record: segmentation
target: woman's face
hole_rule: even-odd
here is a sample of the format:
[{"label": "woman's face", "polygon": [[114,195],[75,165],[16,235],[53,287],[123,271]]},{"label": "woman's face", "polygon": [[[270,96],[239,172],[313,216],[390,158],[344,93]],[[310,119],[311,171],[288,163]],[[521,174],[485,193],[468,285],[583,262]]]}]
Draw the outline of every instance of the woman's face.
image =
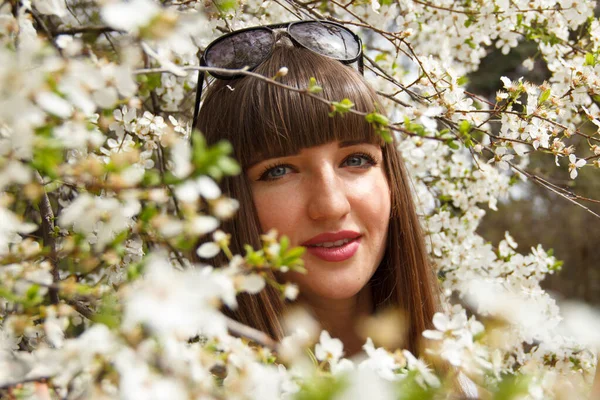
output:
[{"label": "woman's face", "polygon": [[382,151],[379,146],[361,142],[332,142],[327,144],[303,149],[299,154],[265,160],[252,166],[247,172],[262,230],[276,229],[279,234],[288,236],[292,245],[308,247],[304,257],[307,274],[294,274],[290,278],[298,284],[302,295],[328,299],[344,299],[353,297],[366,285],[384,256],[390,213],[390,189],[382,165]]}]

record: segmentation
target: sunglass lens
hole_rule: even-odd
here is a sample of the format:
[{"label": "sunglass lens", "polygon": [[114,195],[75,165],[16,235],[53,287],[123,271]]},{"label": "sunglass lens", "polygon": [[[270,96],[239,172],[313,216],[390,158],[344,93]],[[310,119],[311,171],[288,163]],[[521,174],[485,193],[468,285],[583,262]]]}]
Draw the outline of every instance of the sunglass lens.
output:
[{"label": "sunglass lens", "polygon": [[307,22],[305,23],[296,23],[289,27],[289,32],[292,37],[302,45],[320,54],[339,60],[354,60],[360,53],[359,44],[354,35],[348,30],[342,27],[324,22]]},{"label": "sunglass lens", "polygon": [[245,67],[254,68],[264,60],[269,55],[274,43],[274,36],[270,30],[264,29],[255,29],[241,32],[226,37],[212,45],[204,54],[205,61],[209,67],[232,69],[239,69]]}]

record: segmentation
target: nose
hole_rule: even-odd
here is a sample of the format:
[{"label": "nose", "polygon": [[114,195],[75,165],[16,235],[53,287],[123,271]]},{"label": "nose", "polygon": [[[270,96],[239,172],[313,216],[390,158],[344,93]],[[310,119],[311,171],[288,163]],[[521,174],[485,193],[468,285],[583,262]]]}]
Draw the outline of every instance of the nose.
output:
[{"label": "nose", "polygon": [[308,198],[308,217],[314,220],[339,220],[350,212],[351,208],[347,193],[347,189],[343,179],[335,173],[335,167],[328,166],[321,169],[318,174],[313,175],[307,184]]}]

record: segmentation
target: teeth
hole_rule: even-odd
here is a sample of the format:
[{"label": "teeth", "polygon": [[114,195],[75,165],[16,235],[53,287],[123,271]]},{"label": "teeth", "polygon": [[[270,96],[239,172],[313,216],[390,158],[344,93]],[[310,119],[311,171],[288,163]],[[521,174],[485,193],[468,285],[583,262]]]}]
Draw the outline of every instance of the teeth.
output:
[{"label": "teeth", "polygon": [[351,239],[343,239],[338,241],[332,242],[325,242],[313,245],[316,247],[323,247],[327,248],[334,247],[338,247],[351,241]]}]

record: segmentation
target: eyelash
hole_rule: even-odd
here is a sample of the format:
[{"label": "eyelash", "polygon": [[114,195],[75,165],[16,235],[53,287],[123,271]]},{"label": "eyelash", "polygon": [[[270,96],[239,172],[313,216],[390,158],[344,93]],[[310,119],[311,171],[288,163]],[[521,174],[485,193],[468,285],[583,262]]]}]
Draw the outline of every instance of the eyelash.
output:
[{"label": "eyelash", "polygon": [[[367,162],[367,164],[355,168],[363,168],[375,166],[378,164],[374,156],[365,152],[359,152],[351,154],[344,160],[342,164],[346,162],[351,158],[356,157],[360,157],[364,158]],[[288,164],[278,163],[275,163],[265,166],[258,180],[263,181],[273,181],[281,178],[282,177],[270,178],[267,176],[268,172],[275,168],[284,167],[292,168],[294,167]]]}]

